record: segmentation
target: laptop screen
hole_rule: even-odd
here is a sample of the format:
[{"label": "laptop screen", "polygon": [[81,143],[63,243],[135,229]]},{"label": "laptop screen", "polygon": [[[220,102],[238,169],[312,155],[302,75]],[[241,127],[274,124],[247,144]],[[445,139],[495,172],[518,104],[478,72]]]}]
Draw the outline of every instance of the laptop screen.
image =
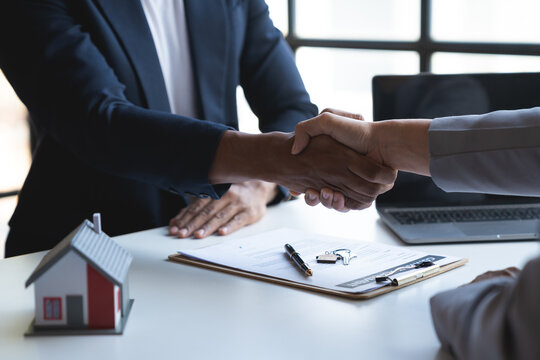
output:
[{"label": "laptop screen", "polygon": [[[430,118],[470,114],[480,114],[498,110],[510,110],[540,106],[540,73],[526,73],[504,74],[472,74],[444,75],[426,74],[403,76],[375,76],[372,82],[374,121],[405,118]],[[379,196],[376,202],[377,208],[386,207],[417,207],[495,205],[539,202],[540,198],[507,196],[467,193],[447,193],[438,188],[430,178],[404,172],[399,172],[394,188],[388,192]]]}]

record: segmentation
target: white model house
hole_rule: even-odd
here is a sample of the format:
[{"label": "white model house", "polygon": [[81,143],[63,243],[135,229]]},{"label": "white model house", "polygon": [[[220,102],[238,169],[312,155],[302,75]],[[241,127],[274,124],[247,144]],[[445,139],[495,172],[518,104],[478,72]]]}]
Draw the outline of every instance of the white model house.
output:
[{"label": "white model house", "polygon": [[55,247],[48,252],[26,282],[26,288],[33,283],[35,292],[35,320],[30,334],[51,331],[76,333],[82,329],[88,330],[114,329],[111,333],[121,333],[130,310],[132,300],[129,299],[128,283],[127,278],[132,256],[101,230],[99,214],[95,214],[93,223],[86,220]]}]

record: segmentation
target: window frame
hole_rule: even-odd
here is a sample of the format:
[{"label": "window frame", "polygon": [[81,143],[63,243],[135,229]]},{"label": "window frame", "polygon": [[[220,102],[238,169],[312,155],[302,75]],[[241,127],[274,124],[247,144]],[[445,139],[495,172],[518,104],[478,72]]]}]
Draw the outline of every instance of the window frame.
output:
[{"label": "window frame", "polygon": [[431,72],[431,65],[432,55],[437,52],[476,54],[511,55],[525,55],[540,56],[540,44],[520,43],[463,42],[453,42],[435,41],[430,37],[431,25],[431,0],[421,0],[420,13],[420,38],[416,41],[383,41],[326,39],[312,38],[301,38],[296,35],[296,0],[287,0],[288,16],[287,20],[288,28],[286,39],[294,54],[301,47],[311,47],[343,49],[383,50],[404,51],[413,51],[418,53],[420,60],[419,72]]},{"label": "window frame", "polygon": [[[62,311],[62,298],[60,297],[44,297],[43,300],[43,316],[44,320],[62,320],[63,316]],[[48,316],[47,311],[47,303],[51,301],[51,316]],[[54,311],[55,303],[58,303],[58,317],[54,317]]]}]

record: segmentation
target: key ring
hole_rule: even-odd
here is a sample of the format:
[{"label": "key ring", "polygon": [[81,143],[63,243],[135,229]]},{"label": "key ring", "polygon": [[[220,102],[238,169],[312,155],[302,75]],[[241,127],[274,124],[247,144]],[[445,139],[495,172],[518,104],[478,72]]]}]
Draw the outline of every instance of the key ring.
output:
[{"label": "key ring", "polygon": [[351,251],[352,250],[348,249],[342,248],[344,249],[337,249],[332,251],[332,254],[338,255],[342,256],[341,255],[337,253],[339,252],[345,252],[350,255]]}]

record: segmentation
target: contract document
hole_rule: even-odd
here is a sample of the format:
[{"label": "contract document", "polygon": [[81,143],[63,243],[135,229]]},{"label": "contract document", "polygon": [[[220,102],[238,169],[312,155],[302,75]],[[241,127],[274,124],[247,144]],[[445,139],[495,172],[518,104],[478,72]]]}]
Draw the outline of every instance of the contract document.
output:
[{"label": "contract document", "polygon": [[[227,240],[220,244],[199,249],[178,251],[178,255],[170,255],[170,260],[188,263],[249,276],[280,283],[312,289],[320,288],[336,293],[365,294],[389,285],[387,282],[376,282],[375,278],[389,273],[398,268],[410,267],[423,262],[433,262],[438,273],[465,263],[464,259],[418,251],[413,248],[390,246],[371,241],[345,239],[284,228],[234,240]],[[336,263],[318,263],[316,259],[318,255],[322,255],[340,249],[346,249],[357,256],[349,260],[349,266],[339,259]],[[313,276],[307,276],[291,261],[284,248],[285,243],[292,245],[313,272]],[[419,270],[405,269],[400,272]]]}]

